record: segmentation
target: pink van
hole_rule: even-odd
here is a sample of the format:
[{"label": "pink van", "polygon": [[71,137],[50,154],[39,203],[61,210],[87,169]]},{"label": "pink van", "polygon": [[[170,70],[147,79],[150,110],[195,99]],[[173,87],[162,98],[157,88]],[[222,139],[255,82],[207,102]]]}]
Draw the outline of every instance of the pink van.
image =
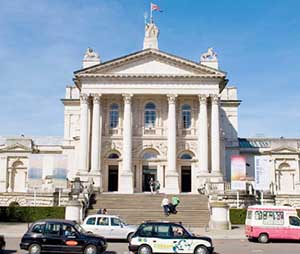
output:
[{"label": "pink van", "polygon": [[286,206],[267,206],[255,205],[253,206],[249,206],[247,210],[246,225],[245,232],[248,239],[256,239],[262,243],[267,243],[271,239],[283,239],[300,240],[300,220],[298,216],[295,208]]}]

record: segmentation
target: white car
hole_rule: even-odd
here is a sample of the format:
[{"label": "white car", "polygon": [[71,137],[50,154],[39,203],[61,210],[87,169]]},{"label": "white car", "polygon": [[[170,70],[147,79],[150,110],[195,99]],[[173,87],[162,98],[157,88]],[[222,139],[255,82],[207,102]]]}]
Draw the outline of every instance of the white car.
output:
[{"label": "white car", "polygon": [[129,242],[129,251],[140,254],[165,253],[174,253],[213,254],[214,247],[211,238],[207,237],[199,237],[195,236],[191,233],[179,223],[167,222],[147,222],[140,225],[136,232],[132,237]]},{"label": "white car", "polygon": [[89,232],[103,236],[107,239],[125,239],[129,240],[135,232],[138,226],[134,225],[129,225],[124,222],[120,217],[113,215],[95,214],[97,215],[91,215],[85,218],[85,219],[81,226],[88,232]]}]

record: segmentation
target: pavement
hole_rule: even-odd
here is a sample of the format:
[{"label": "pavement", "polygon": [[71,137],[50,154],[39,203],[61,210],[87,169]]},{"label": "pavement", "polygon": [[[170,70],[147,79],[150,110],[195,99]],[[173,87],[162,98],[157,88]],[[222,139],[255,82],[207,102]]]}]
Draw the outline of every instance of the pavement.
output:
[{"label": "pavement", "polygon": [[[197,235],[205,236],[209,236],[213,239],[232,239],[230,240],[239,239],[246,239],[245,235],[244,231],[245,233],[244,225],[233,225],[231,230],[211,230],[207,228],[190,228],[190,231]],[[0,235],[3,235],[8,238],[19,238],[23,236],[23,235],[27,230],[30,224],[28,223],[0,223]]]}]

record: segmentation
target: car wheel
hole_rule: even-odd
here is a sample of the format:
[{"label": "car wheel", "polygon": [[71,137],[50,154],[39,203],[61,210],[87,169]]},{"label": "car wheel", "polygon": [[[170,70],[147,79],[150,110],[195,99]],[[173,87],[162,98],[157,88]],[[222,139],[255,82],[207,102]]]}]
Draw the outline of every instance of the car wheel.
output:
[{"label": "car wheel", "polygon": [[194,254],[209,254],[209,253],[208,249],[204,246],[200,246],[196,247],[196,248],[194,252]]},{"label": "car wheel", "polygon": [[38,244],[31,244],[29,247],[28,252],[29,250],[29,254],[40,254],[41,252],[41,246]]},{"label": "car wheel", "polygon": [[150,246],[145,245],[141,245],[138,250],[138,254],[152,254],[152,248],[151,250]]},{"label": "car wheel", "polygon": [[261,233],[263,234],[260,234],[258,238],[258,242],[263,243],[267,243],[269,240],[269,238],[267,234],[265,233]]},{"label": "car wheel", "polygon": [[85,248],[84,253],[85,254],[97,254],[97,247],[94,245],[89,245]]},{"label": "car wheel", "polygon": [[132,233],[129,233],[127,237],[127,241],[129,242],[133,236],[134,235],[133,231]]}]

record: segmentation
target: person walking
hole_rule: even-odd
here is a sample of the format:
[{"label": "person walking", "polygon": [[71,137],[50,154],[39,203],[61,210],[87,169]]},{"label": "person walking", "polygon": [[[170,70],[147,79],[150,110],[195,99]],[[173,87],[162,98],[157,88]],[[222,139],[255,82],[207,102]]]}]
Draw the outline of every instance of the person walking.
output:
[{"label": "person walking", "polygon": [[177,196],[173,196],[172,199],[172,201],[170,205],[170,210],[173,214],[177,214],[177,210],[176,209],[180,202],[179,198]]},{"label": "person walking", "polygon": [[154,192],[154,182],[153,177],[151,177],[149,183],[151,194],[155,193]]},{"label": "person walking", "polygon": [[159,192],[160,188],[160,184],[158,180],[155,180],[154,185],[156,193],[157,195]]},{"label": "person walking", "polygon": [[161,205],[162,206],[164,210],[164,214],[165,216],[169,216],[169,200],[166,194],[162,200]]}]

